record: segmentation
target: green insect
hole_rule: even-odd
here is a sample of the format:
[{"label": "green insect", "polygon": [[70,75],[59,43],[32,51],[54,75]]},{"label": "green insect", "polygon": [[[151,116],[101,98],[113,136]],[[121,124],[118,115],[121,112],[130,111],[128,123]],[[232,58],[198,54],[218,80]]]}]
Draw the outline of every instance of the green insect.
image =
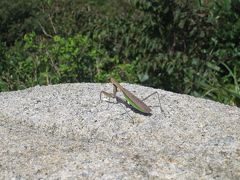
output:
[{"label": "green insect", "polygon": [[128,104],[129,104],[136,109],[142,113],[146,114],[150,114],[152,110],[151,109],[150,107],[146,105],[143,101],[150,97],[151,96],[155,94],[158,96],[160,110],[162,111],[162,107],[161,109],[159,94],[156,92],[153,93],[148,96],[142,100],[141,100],[129,91],[120,85],[115,79],[111,78],[110,77],[110,81],[113,85],[113,93],[110,93],[103,91],[100,92],[100,101],[102,98],[102,94],[110,98],[117,98],[116,93],[118,92],[116,91],[121,91],[123,94]]}]

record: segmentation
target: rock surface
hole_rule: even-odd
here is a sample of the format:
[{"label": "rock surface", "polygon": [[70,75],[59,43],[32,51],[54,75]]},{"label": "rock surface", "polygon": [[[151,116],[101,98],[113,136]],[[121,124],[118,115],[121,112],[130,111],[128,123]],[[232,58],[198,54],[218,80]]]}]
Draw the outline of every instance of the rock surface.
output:
[{"label": "rock surface", "polygon": [[[159,92],[163,113],[160,109],[157,96],[148,98],[145,103],[152,106],[152,115],[148,116],[133,111],[127,105],[112,99],[110,104],[106,98],[101,104],[99,100],[99,92],[103,90],[111,92],[112,88],[111,84],[98,84],[83,83],[79,84],[66,84],[49,86],[35,87],[20,91],[0,93],[0,179],[16,178],[21,179],[36,179],[40,178],[49,179],[73,179],[77,178],[82,179],[240,179],[240,108],[228,106],[219,103],[207,100],[136,85],[123,84],[123,86],[138,96],[142,98],[155,91]],[[117,95],[122,98],[121,93]]]}]

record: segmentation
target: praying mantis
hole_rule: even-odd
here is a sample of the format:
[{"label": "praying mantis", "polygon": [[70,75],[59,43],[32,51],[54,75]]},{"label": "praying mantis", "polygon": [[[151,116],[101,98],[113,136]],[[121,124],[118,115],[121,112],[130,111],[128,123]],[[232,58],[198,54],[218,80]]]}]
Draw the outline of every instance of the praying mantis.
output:
[{"label": "praying mantis", "polygon": [[119,91],[121,91],[123,94],[128,104],[129,104],[134,108],[141,112],[142,113],[147,114],[151,114],[151,110],[152,111],[150,107],[146,105],[143,101],[150,97],[151,96],[155,94],[157,94],[158,98],[161,112],[162,111],[162,107],[161,109],[159,94],[156,92],[153,93],[148,96],[142,100],[141,100],[133,94],[118,83],[114,78],[110,78],[110,81],[113,85],[113,93],[110,93],[103,91],[100,92],[100,102],[102,99],[102,94],[110,98],[117,98],[116,93]]}]

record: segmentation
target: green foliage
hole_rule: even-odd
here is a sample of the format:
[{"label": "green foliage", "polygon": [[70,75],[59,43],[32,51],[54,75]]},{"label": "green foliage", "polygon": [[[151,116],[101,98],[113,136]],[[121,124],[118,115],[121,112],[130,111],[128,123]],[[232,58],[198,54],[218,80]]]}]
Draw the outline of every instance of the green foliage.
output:
[{"label": "green foliage", "polygon": [[59,83],[74,82],[106,82],[109,77],[116,77],[116,79],[120,79],[123,77],[132,82],[136,82],[136,78],[131,75],[135,73],[135,66],[132,64],[122,64],[117,57],[110,57],[106,50],[99,48],[98,44],[87,37],[79,34],[66,38],[59,36],[54,36],[53,39],[49,39],[38,37],[35,33],[25,34],[23,40],[15,42],[14,46],[5,51],[1,64],[0,85],[1,91],[8,90],[21,89],[39,84],[43,85]]},{"label": "green foliage", "polygon": [[226,0],[212,1],[196,0],[187,2],[170,0],[129,0],[114,1],[106,0],[102,1],[96,0],[46,0],[42,1],[30,0],[22,0],[14,3],[10,0],[1,0],[0,5],[0,51],[0,91],[20,89],[39,84],[48,84],[70,82],[106,82],[109,76],[132,83],[139,83],[176,92],[191,94],[197,96],[202,96],[230,104],[239,105],[240,33],[240,0]]},{"label": "green foliage", "polygon": [[[69,82],[80,82],[84,81],[93,82],[100,81],[105,82],[109,76],[106,74],[115,75],[117,71],[111,71],[105,66],[109,66],[112,64],[117,64],[117,69],[123,69],[124,67],[128,67],[131,75],[132,68],[125,64],[118,64],[118,58],[110,58],[105,50],[100,49],[97,44],[85,36],[77,35],[71,37],[65,38],[59,36],[55,36],[50,40],[40,38],[42,37],[37,37],[35,33],[25,34],[23,41],[19,42],[17,41],[9,50],[5,52],[5,55],[1,63],[3,68],[1,74],[1,82],[5,82],[4,87],[1,84],[2,90],[9,90],[26,88],[38,84],[49,84]],[[128,73],[128,71],[123,71],[124,75]]]},{"label": "green foliage", "polygon": [[[214,71],[212,72],[216,73],[218,78],[210,79],[205,83],[205,81],[202,85],[202,87],[205,91],[205,93],[202,97],[207,97],[216,101],[222,102],[227,104],[240,106],[240,72],[238,68],[237,70],[237,66],[234,66],[232,71],[229,66],[224,63],[222,63],[218,66],[214,65],[215,66],[211,67]],[[221,74],[226,74],[222,78]],[[215,73],[213,77],[216,77]],[[227,70],[227,75],[226,73]]]},{"label": "green foliage", "polygon": [[139,11],[134,12],[133,16],[127,18],[107,19],[109,18],[95,20],[92,28],[90,27],[88,35],[93,39],[98,42],[114,56],[118,56],[122,63],[127,63],[132,62],[136,64],[136,74],[132,75],[139,78],[137,82],[156,87],[163,87],[166,89],[179,92],[188,93],[195,91],[196,83],[199,71],[204,71],[204,65],[201,59],[206,58],[206,53],[202,53],[202,49],[208,48],[209,44],[208,40],[211,36],[213,30],[213,26],[207,22],[207,17],[198,15],[195,11],[192,11],[188,5],[180,5],[172,1],[133,1],[135,6],[143,12],[139,13]]},{"label": "green foliage", "polygon": [[36,0],[21,0],[17,1],[13,0],[0,0],[0,40],[5,42],[9,45],[13,45],[17,39],[21,40],[23,36],[27,33],[35,32],[39,35],[44,35],[50,38],[56,35],[69,36],[79,32],[79,28],[84,32],[84,27],[87,23],[93,21],[90,19],[95,19],[96,15],[100,15],[95,6],[90,6],[83,0],[44,0],[40,1]]},{"label": "green foliage", "polygon": [[11,0],[1,0],[0,3],[0,41],[4,41],[8,44],[12,43],[17,39],[22,36],[31,29],[31,31],[33,31],[37,30],[37,23],[36,16],[38,16],[39,12],[38,6],[39,8],[40,4],[40,1],[34,0],[21,0],[17,1]]},{"label": "green foliage", "polygon": [[[224,62],[228,60],[232,68],[239,68],[239,38],[239,14],[232,9],[231,1],[226,1],[221,4],[218,2],[212,4],[212,10],[202,6],[193,10],[189,4],[179,4],[174,1],[142,1],[136,0],[132,3],[143,13],[138,12],[127,18],[96,20],[94,24],[99,24],[90,30],[90,37],[101,44],[105,48],[115,56],[117,55],[122,63],[133,62],[136,64],[136,74],[132,75],[138,77],[139,82],[150,86],[161,87],[172,91],[191,94],[199,96],[205,93],[205,86],[202,84],[207,84],[209,80],[217,81],[229,75],[226,72],[218,73],[210,67],[210,64],[217,67],[219,63]],[[216,100],[227,103],[231,103],[231,96],[223,94],[222,99],[206,96]],[[233,83],[229,80],[229,84]],[[234,29],[231,28],[233,24]]]},{"label": "green foliage", "polygon": [[[228,104],[240,106],[239,92],[240,72],[239,73],[240,65],[240,43],[240,0],[223,0],[221,1],[217,1],[211,5],[211,10],[208,19],[215,26],[214,31],[209,43],[210,47],[206,50],[205,50],[208,54],[208,70],[207,77],[200,83],[199,93],[204,95],[204,96],[214,100]],[[201,91],[202,88],[205,91]]]}]

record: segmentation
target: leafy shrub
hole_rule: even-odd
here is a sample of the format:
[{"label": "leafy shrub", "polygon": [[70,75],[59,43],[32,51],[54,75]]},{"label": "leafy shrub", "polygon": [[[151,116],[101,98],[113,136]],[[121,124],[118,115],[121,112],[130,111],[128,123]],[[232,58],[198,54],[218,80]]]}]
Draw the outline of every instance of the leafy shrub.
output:
[{"label": "leafy shrub", "polygon": [[202,59],[206,58],[206,54],[202,52],[202,48],[206,49],[209,45],[208,41],[214,28],[207,21],[207,16],[200,16],[187,5],[182,5],[178,4],[174,1],[137,1],[133,3],[142,12],[136,11],[131,17],[125,18],[107,19],[96,19],[93,24],[89,28],[88,34],[92,39],[100,44],[111,53],[112,56],[118,56],[121,63],[132,63],[136,65],[136,74],[132,75],[138,78],[138,82],[155,87],[163,87],[166,89],[178,92],[188,93],[193,90],[197,75],[200,71],[204,71],[204,62]]},{"label": "leafy shrub", "polygon": [[172,91],[206,97],[226,103],[239,105],[239,83],[240,35],[239,0],[201,1],[191,1],[191,3],[185,3],[181,1],[167,0],[131,0],[129,5],[126,0],[113,2],[108,6],[109,0],[100,1],[72,0],[51,0],[37,1],[33,0],[19,1],[15,4],[10,0],[2,0],[0,6],[0,29],[1,35],[0,70],[0,90],[10,90],[28,87],[37,84],[46,84],[70,82],[105,82],[109,76],[113,76],[119,80],[124,80],[131,83],[139,83]]},{"label": "leafy shrub", "polygon": [[[7,83],[7,90],[20,89],[39,84],[48,84],[70,82],[79,82],[86,81],[90,82],[101,81],[106,81],[106,74],[114,74],[114,72],[110,72],[106,66],[117,63],[118,59],[109,57],[106,51],[98,48],[97,44],[92,41],[85,36],[77,35],[71,37],[65,38],[58,36],[54,36],[53,40],[41,39],[41,37],[37,37],[35,33],[24,35],[24,40],[20,42],[17,41],[6,53],[1,63],[1,82]],[[118,64],[117,67],[121,69],[124,65]]]},{"label": "leafy shrub", "polygon": [[34,32],[39,35],[44,35],[51,38],[56,35],[66,36],[73,35],[79,32],[87,32],[87,26],[92,23],[94,19],[98,19],[102,17],[107,15],[113,17],[120,15],[122,16],[126,11],[126,10],[131,11],[131,6],[124,0],[119,1],[101,0],[102,1],[94,0],[49,0],[21,0],[17,1],[13,0],[0,0],[0,39],[10,45],[14,44],[17,39],[21,40],[23,36],[28,33]]},{"label": "leafy shrub", "polygon": [[0,3],[0,41],[5,41],[8,45],[14,43],[15,40],[22,37],[26,32],[38,30],[37,29],[38,23],[37,25],[38,20],[36,18],[40,12],[39,9],[40,5],[40,1],[34,0],[21,0],[17,1],[11,0],[1,0]]},{"label": "leafy shrub", "polygon": [[210,13],[208,19],[214,26],[214,32],[209,42],[209,49],[202,49],[208,53],[208,72],[208,76],[200,83],[199,94],[203,94],[204,96],[214,100],[228,104],[240,106],[240,95],[239,87],[240,79],[239,80],[240,74],[239,70],[240,68],[240,8],[240,1],[236,0],[231,1],[229,0],[224,0],[222,1],[217,1],[212,5]]}]

